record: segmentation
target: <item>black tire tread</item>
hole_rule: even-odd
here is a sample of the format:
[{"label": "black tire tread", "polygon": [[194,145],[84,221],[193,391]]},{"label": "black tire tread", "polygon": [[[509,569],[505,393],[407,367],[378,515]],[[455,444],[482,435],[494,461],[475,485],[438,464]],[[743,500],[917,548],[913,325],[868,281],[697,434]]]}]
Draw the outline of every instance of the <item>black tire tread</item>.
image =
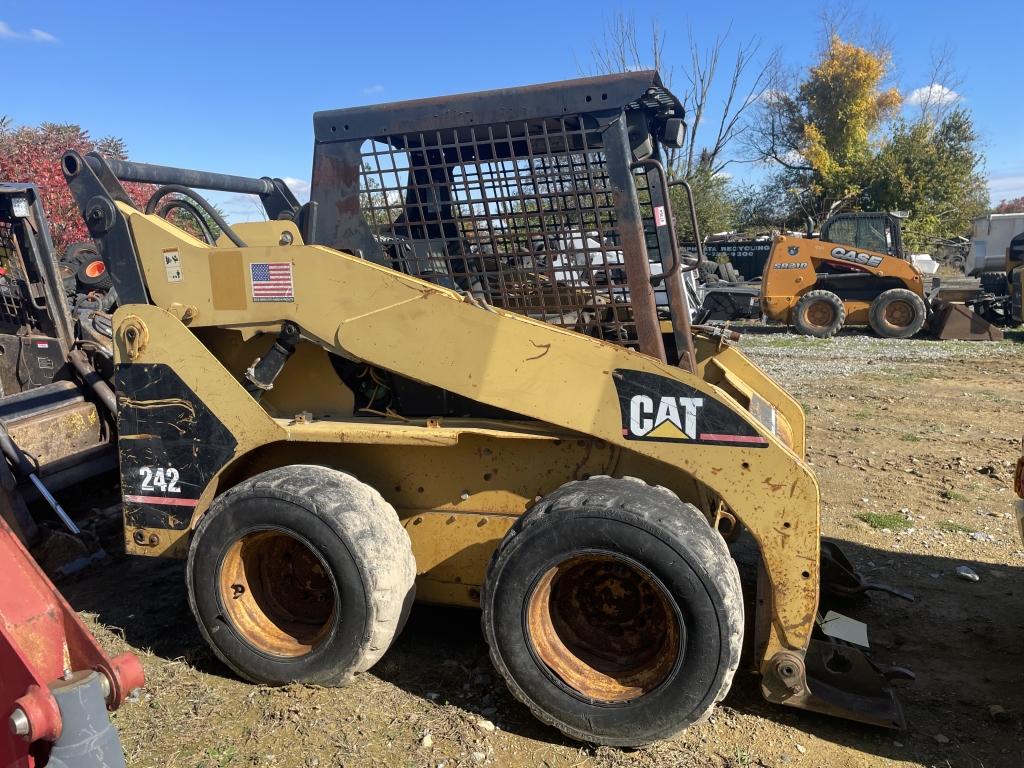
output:
[{"label": "black tire tread", "polygon": [[[703,722],[710,716],[714,708],[727,694],[740,661],[744,624],[744,607],[739,571],[722,536],[709,525],[704,515],[693,505],[682,501],[674,492],[663,486],[649,484],[641,479],[628,476],[616,478],[605,475],[596,475],[587,479],[569,481],[543,498],[513,524],[502,543],[493,553],[487,569],[482,604],[486,604],[488,590],[495,581],[491,578],[503,545],[514,536],[553,514],[579,508],[583,503],[595,507],[595,500],[607,508],[616,508],[635,515],[644,521],[673,527],[684,537],[688,544],[706,550],[702,562],[721,564],[720,568],[708,573],[720,591],[732,620],[732,629],[727,639],[728,664],[719,689],[693,722]],[[492,664],[505,681],[512,695],[540,721],[577,740],[593,741],[592,736],[568,727],[535,705],[507,672],[485,623],[483,628]],[[656,494],[667,498],[678,506],[675,514],[663,514],[652,505],[642,503],[650,494]],[[642,743],[630,746],[647,746]]]},{"label": "black tire tread", "polygon": [[[394,509],[377,490],[346,473],[318,465],[289,465],[264,472],[233,487],[217,498],[196,529],[190,549],[190,555],[202,537],[205,522],[230,501],[242,495],[261,496],[289,501],[305,508],[332,524],[344,537],[364,576],[370,582],[365,585],[370,605],[369,632],[362,638],[360,659],[350,668],[318,683],[329,687],[346,685],[355,674],[366,671],[378,661],[404,627],[414,597],[416,568],[409,538]],[[219,659],[240,676],[251,679],[224,657],[199,620],[200,630]],[[193,597],[194,587],[189,570],[189,599],[194,614],[199,615]]]},{"label": "black tire tread", "polygon": [[[792,324],[800,334],[820,338],[830,338],[840,331],[846,322],[846,308],[840,297],[832,291],[821,289],[815,289],[803,294],[794,306],[792,312]],[[806,305],[818,300],[829,301],[837,310],[837,321],[823,332],[818,331],[813,327],[804,325],[802,318],[802,308]]]},{"label": "black tire tread", "polygon": [[106,291],[113,287],[113,282],[110,273],[106,271],[92,282],[86,282],[90,279],[83,272],[92,262],[102,260],[94,248],[90,251],[87,243],[76,256],[75,276],[79,286],[83,292],[100,291]]},{"label": "black tire tread", "polygon": [[[893,288],[882,293],[874,299],[869,310],[869,323],[873,331],[878,335],[884,338],[910,338],[920,331],[923,327],[927,318],[927,308],[922,298],[917,294],[907,289],[899,288]],[[917,313],[917,321],[907,328],[911,330],[891,332],[888,326],[883,322],[881,314],[883,305],[887,298],[906,301],[914,305]]]}]

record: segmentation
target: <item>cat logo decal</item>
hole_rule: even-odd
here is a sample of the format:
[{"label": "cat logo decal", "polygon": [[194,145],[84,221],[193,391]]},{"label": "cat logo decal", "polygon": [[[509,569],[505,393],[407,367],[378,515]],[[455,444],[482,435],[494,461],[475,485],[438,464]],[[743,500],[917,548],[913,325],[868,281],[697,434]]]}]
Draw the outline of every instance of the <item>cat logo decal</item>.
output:
[{"label": "cat logo decal", "polygon": [[617,392],[622,422],[622,433],[625,439],[670,442],[685,442],[715,445],[743,445],[753,447],[767,447],[769,441],[757,432],[756,428],[722,403],[677,380],[641,371],[619,369],[612,372]]}]

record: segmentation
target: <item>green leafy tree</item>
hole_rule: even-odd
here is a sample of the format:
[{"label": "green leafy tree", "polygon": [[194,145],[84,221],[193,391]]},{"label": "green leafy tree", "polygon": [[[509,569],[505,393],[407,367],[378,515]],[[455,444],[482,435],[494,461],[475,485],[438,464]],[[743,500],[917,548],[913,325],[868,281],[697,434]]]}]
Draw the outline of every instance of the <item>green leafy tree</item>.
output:
[{"label": "green leafy tree", "polygon": [[971,220],[988,210],[988,197],[985,180],[980,171],[983,160],[978,144],[978,137],[970,114],[960,106],[937,121],[926,113],[915,121],[897,121],[889,139],[874,158],[864,201],[865,207],[875,210],[907,210],[912,215],[905,227],[905,239],[909,247],[916,250],[927,249],[937,241],[957,236],[969,230]]},{"label": "green leafy tree", "polygon": [[[732,230],[736,221],[737,196],[730,183],[729,177],[704,170],[693,174],[688,179],[694,194],[694,201],[698,223],[702,237],[713,233]],[[676,232],[681,242],[693,242],[693,236],[689,213],[689,204],[685,192],[681,186],[675,186],[670,189],[672,208],[676,218]]]},{"label": "green leafy tree", "polygon": [[806,187],[805,180],[800,174],[783,170],[774,173],[762,183],[746,185],[735,191],[735,227],[747,234],[755,234],[773,230],[805,230],[808,219],[814,219],[811,210],[813,201]]},{"label": "green leafy tree", "polygon": [[[918,91],[916,116],[907,119],[898,115],[902,100],[896,89],[886,87],[893,61],[886,48],[869,49],[849,42],[832,33],[816,61],[799,77],[776,74],[747,137],[753,158],[776,168],[763,188],[746,194],[738,215],[741,225],[760,225],[771,220],[794,229],[808,218],[819,224],[841,210],[902,210],[911,213],[905,227],[907,246],[916,250],[967,231],[970,220],[987,209],[985,185],[980,172],[984,160],[970,113],[956,102],[957,94],[939,82],[956,82],[947,54],[934,61],[931,85]],[[775,203],[766,204],[772,194]]]},{"label": "green leafy tree", "polygon": [[788,185],[803,186],[808,194],[802,195],[801,205],[816,218],[823,218],[853,204],[862,193],[875,155],[884,138],[884,128],[895,115],[902,101],[898,90],[883,87],[891,67],[891,55],[884,49],[873,51],[846,41],[833,33],[816,61],[795,84],[785,85],[786,75],[777,72],[773,86],[762,99],[760,111],[747,135],[754,159],[767,163],[782,171]]},{"label": "green leafy tree", "polygon": [[862,181],[873,160],[881,129],[885,121],[893,117],[902,100],[897,89],[882,89],[882,83],[890,67],[890,58],[887,52],[873,52],[844,41],[833,35],[822,59],[810,69],[808,78],[801,84],[798,95],[801,110],[803,142],[802,153],[816,173],[811,189],[826,199],[837,201],[849,200],[862,192]]}]

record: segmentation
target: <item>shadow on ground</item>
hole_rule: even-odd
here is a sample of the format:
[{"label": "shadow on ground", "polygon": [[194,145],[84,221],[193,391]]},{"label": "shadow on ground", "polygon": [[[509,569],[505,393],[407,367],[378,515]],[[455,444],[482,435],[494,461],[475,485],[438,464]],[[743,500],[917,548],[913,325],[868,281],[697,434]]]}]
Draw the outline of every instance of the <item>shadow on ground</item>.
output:
[{"label": "shadow on ground", "polygon": [[[858,568],[873,579],[906,589],[917,597],[913,603],[879,593],[863,600],[850,613],[868,624],[873,656],[880,666],[907,666],[917,674],[917,681],[898,685],[910,728],[903,734],[777,706],[762,701],[748,652],[724,705],[742,714],[755,715],[873,755],[896,760],[944,761],[957,754],[955,765],[999,766],[1024,765],[1024,572],[1019,568],[884,551],[848,542],[840,543]],[[543,742],[566,743],[559,733],[540,724],[510,695],[490,664],[477,611],[416,605],[403,634],[371,674],[417,697],[454,705],[500,724],[503,730]],[[232,676],[209,652],[195,627],[187,602],[182,562],[118,557],[61,587],[76,610],[95,613],[103,624],[121,630],[128,643],[167,659],[182,658],[203,672],[224,677]],[[749,544],[735,546],[749,601],[752,590]],[[959,565],[970,565],[981,577],[977,583],[962,580],[954,573]]]}]

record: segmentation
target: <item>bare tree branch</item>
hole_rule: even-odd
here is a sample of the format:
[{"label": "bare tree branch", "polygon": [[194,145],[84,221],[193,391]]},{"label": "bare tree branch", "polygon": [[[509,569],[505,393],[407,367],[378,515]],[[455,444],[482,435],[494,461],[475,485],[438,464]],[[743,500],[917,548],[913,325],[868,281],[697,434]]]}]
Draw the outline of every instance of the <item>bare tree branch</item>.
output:
[{"label": "bare tree branch", "polygon": [[[691,28],[688,32],[688,65],[685,69],[685,86],[678,95],[685,109],[688,128],[684,145],[681,149],[666,149],[666,164],[672,177],[691,178],[697,174],[718,174],[736,159],[729,153],[747,130],[748,122],[744,117],[762,98],[771,81],[770,74],[776,66],[777,53],[773,52],[758,69],[756,62],[760,49],[760,41],[754,38],[738,47],[732,63],[726,94],[714,118],[709,117],[719,106],[711,104],[712,93],[717,93],[716,83],[730,31],[718,36],[706,47],[701,47]],[[666,86],[672,87],[673,68],[668,67],[664,57],[666,34],[656,20],[652,21],[647,47],[641,43],[634,17],[619,13],[606,22],[600,42],[592,46],[591,53],[595,70],[599,73],[611,73],[651,67],[659,71]],[[712,119],[715,132],[711,141],[706,140],[707,123]]]},{"label": "bare tree branch", "polygon": [[961,97],[958,91],[962,87],[963,79],[956,69],[954,51],[948,43],[940,47],[933,47],[931,51],[929,72],[926,86],[913,92],[918,110],[917,120],[937,125],[960,103]]},{"label": "bare tree branch", "polygon": [[776,51],[766,67],[765,83],[757,100],[756,108],[752,110],[742,135],[742,143],[746,146],[748,154],[754,161],[775,164],[789,171],[813,171],[812,167],[804,161],[801,152],[804,126],[803,117],[793,95],[797,89],[797,75],[785,68]]}]

